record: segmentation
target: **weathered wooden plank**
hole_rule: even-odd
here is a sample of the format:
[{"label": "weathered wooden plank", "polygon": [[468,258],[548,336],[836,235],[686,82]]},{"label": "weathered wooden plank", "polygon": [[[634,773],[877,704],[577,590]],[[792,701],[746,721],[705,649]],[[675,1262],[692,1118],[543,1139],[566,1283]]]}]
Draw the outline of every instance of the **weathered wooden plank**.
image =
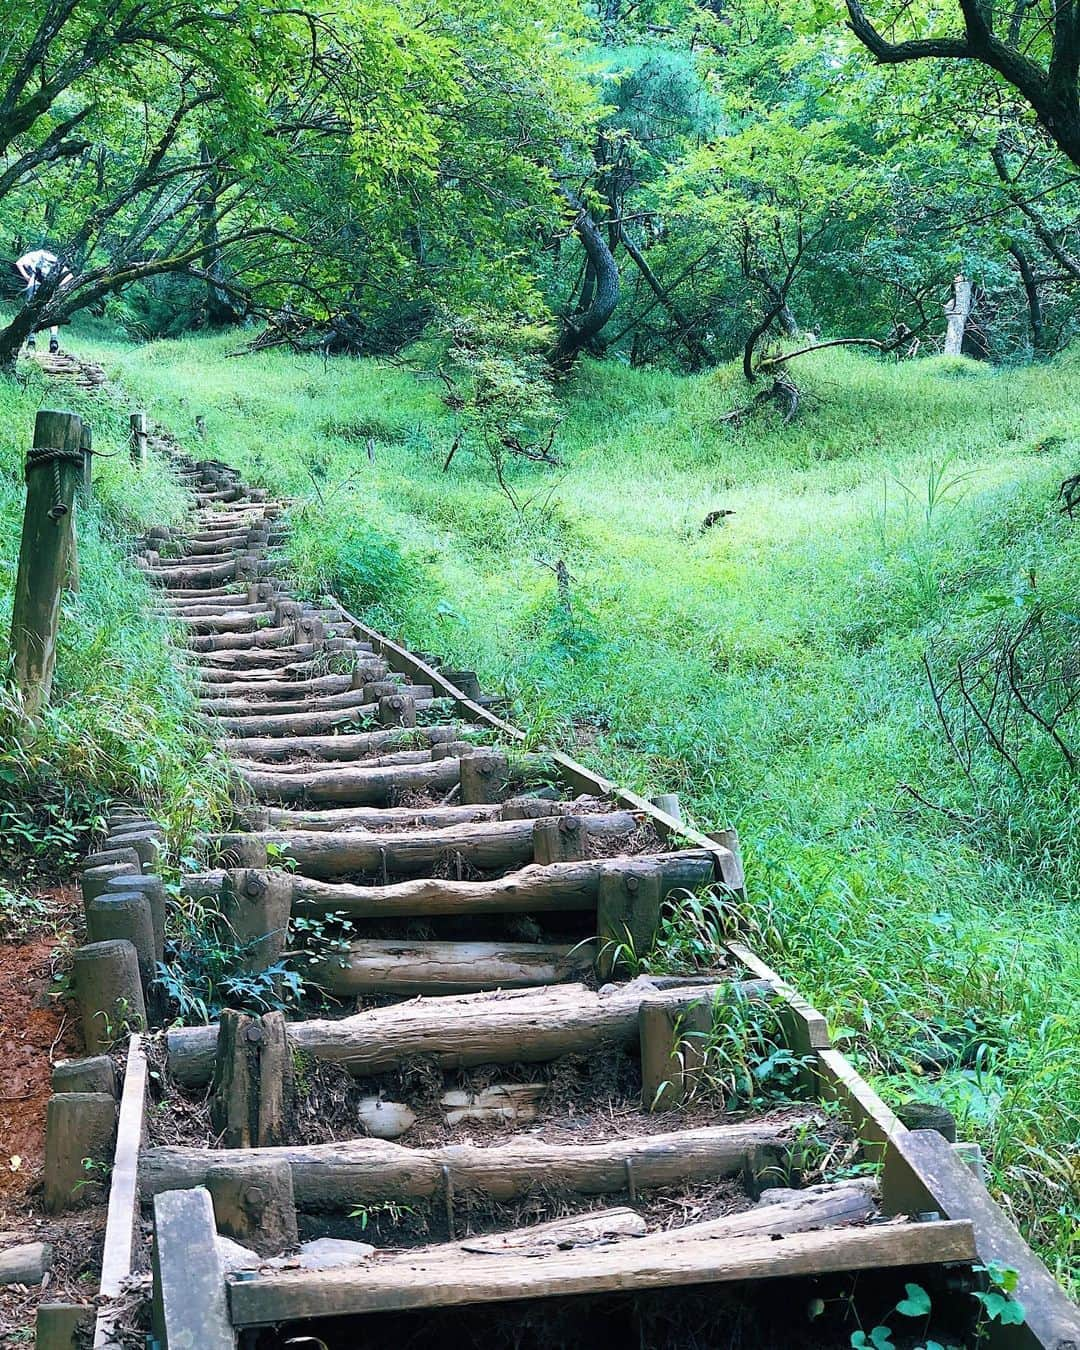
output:
[{"label": "weathered wooden plank", "polygon": [[361,1266],[321,1272],[280,1272],[230,1284],[230,1308],[234,1327],[251,1326],[307,1317],[352,1314],[392,1309],[446,1306],[613,1291],[644,1290],[692,1284],[725,1283],[834,1272],[972,1261],[974,1254],[973,1230],[969,1222],[827,1229],[786,1235],[762,1234],[734,1237],[722,1230],[713,1237],[705,1224],[618,1242],[594,1249],[542,1254],[472,1253],[453,1243],[446,1249],[374,1258]]},{"label": "weathered wooden plank", "polygon": [[909,1214],[936,1210],[944,1219],[968,1221],[972,1226],[977,1257],[982,1264],[997,1262],[1018,1272],[1015,1294],[1025,1308],[1024,1324],[1016,1326],[991,1323],[987,1343],[994,1350],[1075,1350],[1080,1344],[1080,1310],[1069,1299],[981,1183],[957,1155],[953,1147],[936,1131],[900,1131],[889,1140],[882,1177],[882,1199],[887,1212]]}]

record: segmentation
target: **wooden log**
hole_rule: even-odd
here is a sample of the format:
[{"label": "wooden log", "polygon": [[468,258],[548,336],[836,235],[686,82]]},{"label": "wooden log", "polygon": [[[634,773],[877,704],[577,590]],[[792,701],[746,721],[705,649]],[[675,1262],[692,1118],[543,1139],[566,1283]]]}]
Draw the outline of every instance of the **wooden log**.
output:
[{"label": "wooden log", "polygon": [[[451,1167],[455,1189],[480,1193],[500,1202],[512,1201],[539,1184],[552,1191],[600,1196],[626,1190],[628,1158],[636,1186],[643,1190],[741,1174],[747,1155],[762,1147],[783,1151],[792,1146],[817,1118],[807,1112],[787,1120],[704,1127],[585,1143],[550,1143],[525,1135],[487,1146],[466,1142],[431,1148],[411,1148],[382,1140],[364,1139],[317,1145],[296,1145],[270,1150],[264,1156],[285,1160],[291,1168],[297,1205],[302,1212],[333,1213],[360,1203],[390,1199],[403,1201],[439,1198],[444,1191],[444,1167]],[[145,1148],[140,1161],[140,1183],[144,1200],[169,1189],[203,1185],[208,1168],[223,1162],[242,1170],[254,1158],[251,1150],[214,1150],[176,1146]]]},{"label": "wooden log", "polygon": [[538,1253],[555,1249],[563,1251],[607,1241],[619,1237],[643,1237],[647,1231],[646,1220],[632,1208],[612,1208],[587,1212],[504,1232],[473,1236],[462,1242],[459,1247],[463,1252],[492,1253],[523,1251]]},{"label": "wooden log", "polygon": [[90,1054],[109,1050],[126,1029],[145,1027],[146,1014],[136,949],[127,941],[113,940],[88,944],[76,949],[73,959],[73,982],[80,1011],[85,1045]]},{"label": "wooden log", "polygon": [[287,1045],[284,1019],[280,1013],[269,1013],[260,1018],[227,1009],[222,1014],[218,1030],[214,1076],[211,1091],[211,1118],[213,1126],[227,1148],[247,1149],[281,1143],[285,1135],[287,1118],[292,1096],[292,1061]]},{"label": "wooden log", "polygon": [[338,648],[331,642],[327,642],[324,648],[318,648],[312,643],[295,643],[274,649],[254,649],[220,651],[203,654],[199,661],[199,665],[238,671],[279,668],[293,664],[298,661],[310,661],[318,651],[334,652],[361,651],[360,644],[353,642],[342,642]]},{"label": "wooden log", "polygon": [[504,755],[495,753],[478,753],[461,760],[461,799],[464,804],[488,803],[502,800],[509,795],[510,773],[508,758]]},{"label": "wooden log", "polygon": [[[263,831],[256,834],[218,836],[213,848],[237,850],[242,840],[254,841],[265,851],[269,845],[276,857],[290,860],[297,875],[326,879],[351,873],[402,876],[429,875],[434,867],[456,857],[476,870],[495,871],[519,867],[531,861],[534,846],[533,821],[491,821],[399,832],[319,831]],[[637,818],[629,812],[614,812],[581,820],[578,832],[583,842],[591,836],[608,840],[633,833]]]},{"label": "wooden log", "polygon": [[[298,709],[295,700],[273,701],[254,698],[212,698],[200,700],[200,709],[203,713],[232,719],[250,717],[264,718],[295,714],[299,711],[314,713],[347,709],[356,712],[358,716],[374,716],[377,712],[378,706],[377,702],[365,699],[362,693],[347,690],[336,694],[317,695],[304,700],[302,708]],[[358,708],[366,711],[357,712]]]},{"label": "wooden log", "polygon": [[271,1256],[294,1249],[298,1244],[297,1218],[291,1170],[286,1161],[259,1158],[254,1167],[249,1163],[241,1170],[225,1164],[208,1168],[206,1185],[212,1200],[217,1231],[265,1256]]},{"label": "wooden log", "polygon": [[[216,678],[199,684],[199,693],[203,700],[221,697],[226,692],[230,698],[251,699],[274,699],[293,704],[301,704],[310,697],[316,695],[330,695],[342,692],[348,688],[348,677],[334,674],[308,678],[276,679],[270,678],[248,679],[234,679],[230,673],[214,672],[207,672],[216,674]],[[228,688],[222,688],[227,681]]]},{"label": "wooden log", "polygon": [[[766,1225],[755,1210],[702,1223],[577,1249],[471,1250],[474,1239],[401,1253],[377,1252],[362,1262],[332,1271],[264,1271],[229,1288],[233,1325],[243,1327],[315,1317],[351,1315],[396,1309],[445,1306],[739,1282],[830,1273],[971,1262],[974,1243],[970,1223],[906,1224],[864,1227],[794,1218],[790,1225],[775,1211]],[[854,1211],[866,1200],[857,1196],[850,1204]]]},{"label": "wooden log", "polygon": [[47,1211],[53,1213],[97,1203],[104,1194],[106,1177],[115,1141],[117,1105],[114,1097],[107,1093],[61,1093],[50,1098],[46,1112],[44,1179],[44,1203]]},{"label": "wooden log", "polygon": [[110,834],[108,843],[117,847],[134,849],[139,858],[143,869],[152,869],[158,864],[161,854],[164,850],[164,832],[157,826],[130,831],[119,830]]},{"label": "wooden log", "polygon": [[503,819],[522,819],[535,820],[573,813],[577,803],[555,800],[545,797],[521,796],[507,799],[502,803],[501,814]]},{"label": "wooden log", "polygon": [[[73,520],[76,486],[82,477],[81,418],[69,412],[42,410],[36,414],[32,451],[26,475],[27,487],[13,603],[10,650],[15,683],[26,719],[36,719],[49,701],[54,671],[62,589],[69,570],[74,535]],[[48,450],[56,451],[57,459],[43,457]]]},{"label": "wooden log", "polygon": [[145,567],[144,571],[149,581],[157,586],[179,588],[205,586],[212,583],[233,580],[238,576],[238,561],[234,559],[214,564],[196,564],[173,568]]},{"label": "wooden log", "polygon": [[130,457],[133,464],[137,469],[145,468],[147,460],[147,420],[145,411],[131,412],[129,420],[130,426],[129,438],[130,444]]},{"label": "wooden log", "polygon": [[35,1350],[77,1350],[82,1338],[92,1333],[95,1317],[94,1306],[62,1302],[43,1302],[38,1305],[35,1322]]},{"label": "wooden log", "polygon": [[167,904],[167,895],[162,877],[152,874],[143,874],[135,876],[125,876],[109,879],[103,895],[120,894],[136,892],[145,896],[149,905],[154,936],[154,950],[155,962],[164,961],[164,950]]},{"label": "wooden log", "polygon": [[223,750],[232,757],[271,761],[289,759],[296,754],[312,759],[334,761],[358,759],[381,750],[389,750],[409,744],[436,746],[456,734],[457,727],[445,726],[403,730],[383,730],[352,734],[344,733],[326,736],[238,737],[224,741]]},{"label": "wooden log", "polygon": [[116,940],[128,941],[135,949],[144,998],[155,980],[157,959],[155,935],[150,903],[146,895],[136,891],[108,892],[93,899],[86,908],[87,934],[91,943],[101,943]]},{"label": "wooden log", "polygon": [[228,870],[220,892],[220,911],[227,935],[242,949],[238,957],[239,968],[249,971],[262,971],[276,963],[285,949],[290,916],[292,892],[291,878],[283,874],[246,868]]},{"label": "wooden log", "polygon": [[461,760],[446,760],[433,763],[395,768],[374,768],[352,767],[313,772],[309,775],[299,776],[269,772],[248,772],[242,776],[250,788],[260,798],[282,802],[339,803],[358,805],[390,805],[395,795],[404,792],[423,792],[444,793],[458,784]]},{"label": "wooden log", "polygon": [[623,969],[650,952],[654,944],[662,904],[670,887],[665,889],[656,873],[642,873],[636,866],[613,863],[603,871],[597,890],[597,969],[601,980],[610,979],[617,970]]},{"label": "wooden log", "polygon": [[[483,1063],[545,1062],[567,1054],[593,1052],[599,1044],[638,1045],[638,1007],[647,997],[678,1008],[715,997],[766,997],[773,987],[765,982],[659,989],[644,977],[625,985],[609,985],[597,992],[574,983],[538,990],[506,991],[449,997],[415,999],[407,1003],[364,1011],[346,1019],[289,1023],[288,1036],[293,1048],[345,1067],[357,1077],[379,1073],[412,1056],[429,1056],[443,1068],[468,1067]],[[167,1037],[169,1071],[184,1086],[199,1086],[210,1080],[216,1053],[217,1027],[174,1028]]]},{"label": "wooden log", "polygon": [[[392,751],[386,754],[366,756],[361,765],[366,768],[386,768],[431,763],[433,756],[429,749]],[[275,764],[273,772],[291,775],[305,775],[319,771],[324,767],[321,761],[297,761],[284,764]],[[265,771],[267,765],[262,761],[245,759],[241,757],[232,757],[233,766],[241,773]]]},{"label": "wooden log", "polygon": [[520,943],[406,941],[363,939],[353,942],[346,953],[332,955],[304,967],[307,980],[325,991],[339,997],[356,997],[376,993],[443,995],[493,989],[537,987],[580,977],[593,961],[592,943],[565,945]]},{"label": "wooden log", "polygon": [[[586,818],[572,815],[560,815],[540,818],[532,822],[533,857],[536,863],[544,866],[559,862],[579,861],[588,857],[589,832],[592,821]],[[631,830],[636,824],[634,817],[630,816]]]},{"label": "wooden log", "polygon": [[[406,807],[371,808],[362,807],[314,810],[308,811],[286,808],[265,808],[266,826],[285,830],[330,831],[354,828],[407,829],[424,825],[436,827],[498,819],[500,809],[498,803],[478,806],[444,806],[420,808]],[[263,828],[252,823],[251,828]]]},{"label": "wooden log", "polygon": [[32,1242],[7,1248],[0,1252],[0,1287],[12,1284],[37,1285],[41,1283],[46,1273],[52,1269],[52,1245],[42,1242]]},{"label": "wooden log", "polygon": [[712,878],[712,858],[703,851],[688,851],[676,854],[652,856],[642,855],[620,865],[601,860],[554,864],[548,867],[528,866],[502,877],[484,881],[456,881],[448,879],[418,879],[381,886],[357,886],[299,877],[293,879],[293,913],[311,915],[340,911],[353,918],[408,917],[439,914],[534,913],[561,911],[588,911],[594,909],[605,870],[615,865],[626,871],[632,864],[643,884],[662,894],[688,885],[700,885]]},{"label": "wooden log", "polygon": [[121,863],[133,865],[137,871],[141,871],[142,861],[135,849],[128,847],[110,848],[86,855],[78,864],[80,872],[99,866],[105,866]]}]

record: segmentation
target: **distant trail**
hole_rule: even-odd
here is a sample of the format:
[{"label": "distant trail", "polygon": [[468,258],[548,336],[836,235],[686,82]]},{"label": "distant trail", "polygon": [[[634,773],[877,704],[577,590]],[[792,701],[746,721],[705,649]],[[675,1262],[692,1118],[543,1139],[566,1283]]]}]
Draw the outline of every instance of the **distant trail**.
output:
[{"label": "distant trail", "polygon": [[[1080,1329],[1065,1298],[947,1141],[934,1131],[909,1132],[830,1044],[824,1020],[745,947],[715,941],[709,967],[632,978],[682,895],[714,887],[736,906],[744,894],[735,838],[718,842],[658,808],[553,752],[529,751],[470,672],[444,670],[361,625],[336,602],[297,601],[279,578],[288,508],[217,460],[195,459],[159,428],[151,440],[193,496],[185,527],[150,529],[138,563],[185,642],[207,728],[233,764],[235,809],[227,830],[203,834],[207,870],[182,877],[181,893],[243,946],[248,980],[300,955],[313,992],[294,1021],[225,1010],[217,1025],[174,1028],[165,1038],[164,1109],[195,1123],[176,1145],[143,1147],[133,1131],[142,1203],[155,1206],[158,1257],[155,1278],[169,1343],[228,1347],[245,1328],[279,1327],[268,1347],[316,1334],[331,1347],[386,1333],[382,1314],[441,1309],[409,1327],[408,1345],[435,1350],[464,1342],[461,1320],[496,1350],[516,1344],[515,1322],[555,1317],[552,1345],[587,1343],[578,1294],[631,1294],[640,1345],[696,1345],[665,1320],[678,1305],[756,1346],[804,1344],[808,1292],[823,1301],[823,1344],[847,1343],[854,1272],[877,1271],[887,1313],[911,1281],[932,1286],[934,1314],[965,1321],[971,1265],[999,1258],[1017,1269],[1033,1345],[1059,1346]],[[122,850],[153,834],[136,806],[116,804],[104,850]],[[245,1275],[226,1274],[213,1240],[216,1226],[250,1248]],[[862,1139],[869,1158],[888,1157],[883,1186],[844,1178]],[[100,387],[84,362],[52,360],[46,371]],[[189,1100],[209,1087],[211,1126]],[[827,1118],[818,1097],[839,1101],[842,1114]],[[770,1079],[767,1056],[792,1070]],[[677,1287],[679,1304],[648,1302]],[[502,1319],[482,1305],[513,1302]],[[102,885],[133,887],[130,872]]]}]

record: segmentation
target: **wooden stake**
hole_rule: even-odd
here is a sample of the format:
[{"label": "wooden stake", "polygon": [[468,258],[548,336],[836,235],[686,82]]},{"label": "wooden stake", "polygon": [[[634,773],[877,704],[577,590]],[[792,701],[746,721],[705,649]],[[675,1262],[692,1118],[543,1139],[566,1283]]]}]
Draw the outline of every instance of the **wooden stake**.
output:
[{"label": "wooden stake", "polygon": [[130,454],[132,462],[139,469],[144,468],[147,460],[147,437],[146,416],[145,412],[132,412],[130,416]]},{"label": "wooden stake", "polygon": [[[69,568],[73,535],[73,511],[76,483],[82,476],[81,442],[82,420],[73,413],[42,410],[37,415],[27,480],[27,491],[14,600],[10,646],[14,675],[28,718],[36,718],[49,701],[55,663],[61,592]],[[42,452],[54,450],[58,457],[50,458]]]},{"label": "wooden stake", "polygon": [[644,871],[633,863],[621,864],[613,863],[604,868],[599,878],[597,897],[597,970],[601,979],[608,980],[630,954],[640,958],[648,954],[653,945],[659,921],[661,903],[667,890],[660,870]]}]

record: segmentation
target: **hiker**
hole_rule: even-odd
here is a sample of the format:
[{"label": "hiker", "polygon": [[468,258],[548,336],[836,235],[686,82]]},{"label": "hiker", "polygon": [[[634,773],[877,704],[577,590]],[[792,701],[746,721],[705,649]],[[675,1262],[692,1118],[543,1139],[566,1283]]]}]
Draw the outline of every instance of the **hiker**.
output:
[{"label": "hiker", "polygon": [[[15,267],[26,285],[25,299],[28,303],[34,298],[39,286],[49,278],[59,261],[56,255],[45,249],[37,249],[25,253],[15,263]],[[49,351],[52,355],[59,350],[58,333],[58,325],[53,325],[50,329]],[[71,283],[71,273],[65,269],[60,282],[61,287]],[[28,350],[35,350],[35,337],[32,332],[27,341]]]}]

